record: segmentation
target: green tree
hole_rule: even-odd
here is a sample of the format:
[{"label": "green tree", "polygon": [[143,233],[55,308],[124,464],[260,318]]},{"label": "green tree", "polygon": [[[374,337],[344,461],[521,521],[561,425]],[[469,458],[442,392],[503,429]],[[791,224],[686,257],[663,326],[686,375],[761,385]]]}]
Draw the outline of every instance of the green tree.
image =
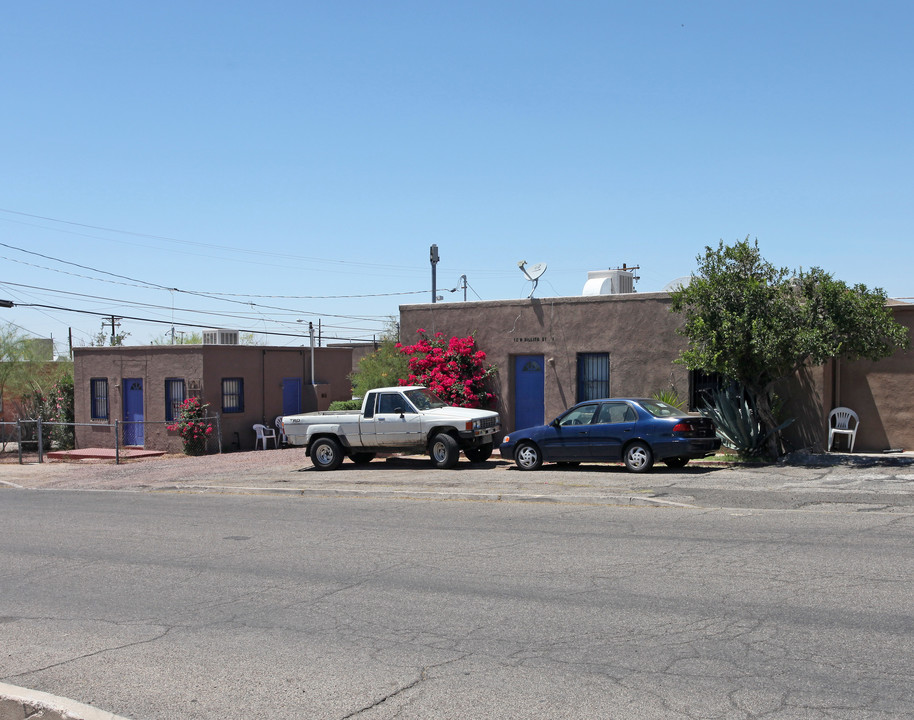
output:
[{"label": "green tree", "polygon": [[399,351],[393,338],[385,337],[380,342],[376,350],[359,361],[358,368],[350,376],[353,395],[361,397],[370,390],[379,387],[395,386],[409,375],[408,358]]},{"label": "green tree", "polygon": [[395,318],[390,318],[374,352],[362,358],[359,362],[358,367],[349,377],[352,387],[352,394],[357,397],[363,397],[369,390],[379,387],[395,386],[409,375],[408,360],[397,348],[399,327]]},{"label": "green tree", "polygon": [[683,314],[685,323],[680,331],[690,342],[679,358],[689,369],[714,372],[741,385],[753,402],[767,436],[767,453],[773,457],[779,454],[781,445],[774,405],[774,386],[806,366],[819,366],[831,358],[879,360],[909,345],[908,330],[896,322],[886,304],[886,292],[861,285],[849,286],[819,268],[797,272],[775,267],[761,257],[757,243],[745,239],[728,246],[721,241],[717,249],[706,247],[704,255],[697,258],[698,268],[689,285],[672,293],[672,311]]},{"label": "green tree", "polygon": [[26,338],[19,333],[14,326],[8,324],[0,330],[0,397],[7,397],[7,394],[18,394],[27,384],[22,381],[27,374],[23,372],[23,363],[28,360],[29,350]]}]

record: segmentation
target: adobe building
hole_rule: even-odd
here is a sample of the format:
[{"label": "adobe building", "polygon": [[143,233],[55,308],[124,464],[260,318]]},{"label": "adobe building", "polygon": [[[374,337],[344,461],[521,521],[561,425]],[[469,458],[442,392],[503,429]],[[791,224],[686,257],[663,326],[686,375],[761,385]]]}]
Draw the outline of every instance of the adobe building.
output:
[{"label": "adobe building", "polygon": [[[260,423],[274,428],[276,416],[326,409],[332,401],[351,399],[351,350],[347,348],[314,348],[314,378],[309,348],[206,344],[74,348],[74,404],[77,448],[115,447],[112,425],[118,420],[119,445],[181,453],[183,444],[178,434],[165,428],[175,417],[177,407],[187,398],[198,397],[209,406],[209,414],[218,415],[222,450],[253,449],[256,438],[252,425]],[[212,438],[207,448],[209,452],[219,451],[220,438]]]},{"label": "adobe building", "polygon": [[[674,390],[696,410],[701,388],[715,381],[674,362],[688,341],[676,331],[683,324],[680,315],[670,312],[671,298],[667,292],[644,293],[607,291],[605,282],[595,293],[576,297],[533,298],[482,302],[443,302],[400,306],[401,343],[414,343],[420,328],[430,335],[441,332],[449,337],[475,335],[477,346],[498,369],[494,390],[505,431],[547,422],[580,400],[611,396],[650,396],[662,390]],[[879,452],[892,448],[914,449],[914,348],[878,362],[834,360],[824,366],[805,370],[778,391],[784,403],[783,416],[797,418],[784,434],[793,449],[826,450],[828,412],[841,404],[856,410],[861,420],[854,450]],[[896,321],[914,329],[914,305],[890,301]]]}]

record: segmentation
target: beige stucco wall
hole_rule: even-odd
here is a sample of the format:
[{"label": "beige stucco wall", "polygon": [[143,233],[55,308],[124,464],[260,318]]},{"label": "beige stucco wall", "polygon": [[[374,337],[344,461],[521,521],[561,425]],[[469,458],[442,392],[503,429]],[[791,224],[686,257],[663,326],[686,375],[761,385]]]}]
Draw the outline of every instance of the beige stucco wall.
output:
[{"label": "beige stucco wall", "polygon": [[[914,449],[914,346],[877,362],[862,360],[854,362],[836,361],[830,367],[832,372],[828,375],[830,408],[837,406],[851,407],[861,418],[856,444],[861,450],[882,450],[892,448]],[[896,320],[907,328],[914,345],[914,305],[894,305],[892,309]]]},{"label": "beige stucco wall", "polygon": [[[76,444],[77,448],[96,447],[114,447],[114,435],[108,424],[124,418],[122,379],[127,378],[142,378],[144,386],[144,416],[146,420],[165,420],[165,378],[184,378],[188,382],[202,377],[202,357],[197,346],[185,346],[119,347],[115,348],[99,347],[74,348],[74,413],[76,422],[88,424],[76,427]],[[144,447],[178,453],[181,449],[181,439],[166,430],[164,424],[150,424],[144,425]],[[108,421],[93,422],[91,418],[90,380],[104,377],[108,382]]]},{"label": "beige stucco wall", "polygon": [[626,295],[511,300],[491,302],[442,303],[401,306],[401,342],[411,343],[418,337],[417,330],[463,336],[474,334],[479,348],[487,353],[487,360],[498,367],[496,390],[501,414],[507,430],[513,430],[513,360],[516,355],[542,354],[546,362],[545,387],[545,418],[550,419],[576,402],[577,352],[608,352],[610,357],[610,394],[618,396],[647,396],[664,389],[674,388],[684,399],[689,396],[688,370],[674,363],[685,340],[675,332],[681,320],[669,311],[670,299],[667,293],[639,293]]},{"label": "beige stucco wall", "polygon": [[[123,378],[143,378],[144,448],[181,452],[181,438],[165,428],[165,378],[184,379],[187,397],[199,396],[210,405],[210,412],[221,416],[222,445],[224,449],[254,447],[253,423],[273,424],[275,417],[283,413],[282,384],[284,378],[299,378],[302,384],[302,411],[325,409],[333,400],[349,400],[352,390],[347,376],[351,371],[351,351],[347,348],[316,348],[315,353],[315,378],[312,386],[310,348],[282,348],[257,346],[188,345],[182,346],[95,347],[74,349],[74,400],[76,423],[83,423],[76,430],[77,447],[114,447],[114,434],[108,425],[124,418],[122,383]],[[107,378],[109,394],[109,416],[107,422],[92,422],[91,416],[90,380],[94,378]],[[224,413],[221,406],[222,378],[243,378],[244,411],[239,413]]]}]

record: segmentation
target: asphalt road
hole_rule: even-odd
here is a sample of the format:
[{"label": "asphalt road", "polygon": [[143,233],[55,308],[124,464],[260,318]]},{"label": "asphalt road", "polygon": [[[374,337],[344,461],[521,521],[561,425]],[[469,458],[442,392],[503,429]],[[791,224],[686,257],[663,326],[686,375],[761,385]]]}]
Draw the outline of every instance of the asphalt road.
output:
[{"label": "asphalt road", "polygon": [[914,609],[910,593],[914,569],[914,516],[902,507],[845,511],[806,505],[803,510],[700,509],[661,504],[620,507],[607,503],[493,501],[360,496],[326,497],[303,493],[91,492],[7,489],[0,489],[0,679],[69,697],[139,720],[241,718],[793,718],[897,718],[914,716]]}]

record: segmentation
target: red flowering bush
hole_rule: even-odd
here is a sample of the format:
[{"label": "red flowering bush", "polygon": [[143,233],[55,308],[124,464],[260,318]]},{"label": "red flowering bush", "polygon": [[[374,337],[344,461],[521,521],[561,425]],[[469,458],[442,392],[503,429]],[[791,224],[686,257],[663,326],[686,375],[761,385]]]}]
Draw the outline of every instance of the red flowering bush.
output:
[{"label": "red flowering bush", "polygon": [[168,430],[177,432],[182,437],[184,453],[190,455],[201,455],[205,453],[207,440],[213,431],[212,424],[207,421],[206,411],[207,405],[202,405],[197,397],[187,398],[180,406],[178,416],[174,423],[167,426]]},{"label": "red flowering bush", "polygon": [[487,390],[488,380],[496,373],[496,367],[485,363],[486,353],[477,349],[473,335],[463,338],[453,337],[447,340],[442,332],[429,337],[423,329],[419,329],[420,341],[407,347],[397,342],[396,349],[409,357],[408,364],[410,375],[404,380],[399,381],[400,385],[424,385],[445,401],[452,405],[476,408],[489,408],[495,406],[496,396]]}]

